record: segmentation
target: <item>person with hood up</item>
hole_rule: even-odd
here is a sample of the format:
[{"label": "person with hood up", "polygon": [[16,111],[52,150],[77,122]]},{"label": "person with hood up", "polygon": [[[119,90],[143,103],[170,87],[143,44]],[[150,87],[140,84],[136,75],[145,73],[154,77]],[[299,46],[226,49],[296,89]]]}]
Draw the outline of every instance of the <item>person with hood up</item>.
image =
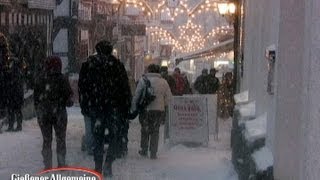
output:
[{"label": "person with hood up", "polygon": [[44,165],[44,169],[48,169],[52,168],[52,141],[53,137],[52,132],[54,128],[55,132],[57,144],[56,152],[57,150],[57,157],[58,167],[62,167],[66,166],[65,158],[66,154],[66,141],[67,119],[67,115],[66,106],[72,106],[71,98],[73,93],[69,84],[69,82],[61,72],[62,65],[60,57],[54,56],[50,56],[45,60],[44,69],[42,76],[37,79],[35,83],[34,94],[34,103],[36,110],[38,119],[38,123],[43,137],[42,153]]}]

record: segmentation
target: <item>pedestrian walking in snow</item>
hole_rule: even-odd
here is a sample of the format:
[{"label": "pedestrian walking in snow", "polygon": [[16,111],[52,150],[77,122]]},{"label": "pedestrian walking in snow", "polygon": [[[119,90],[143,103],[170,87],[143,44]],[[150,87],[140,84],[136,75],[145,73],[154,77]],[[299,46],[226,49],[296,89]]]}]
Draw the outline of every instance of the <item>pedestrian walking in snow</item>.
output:
[{"label": "pedestrian walking in snow", "polygon": [[[9,50],[8,42],[6,38],[3,34],[0,34],[0,58],[1,56],[0,63],[0,85],[1,83],[0,92],[1,99],[0,105],[0,109],[3,113],[6,107],[7,113],[7,117],[9,125],[7,131],[22,131],[22,114],[21,109],[23,105],[24,98],[23,79],[23,64],[21,60],[15,57],[13,57]],[[14,130],[14,124],[17,120],[17,126]]]},{"label": "pedestrian walking in snow", "polygon": [[[124,123],[123,121],[127,121],[127,116],[129,112],[131,100],[131,94],[126,71],[123,64],[115,57],[112,54],[113,47],[109,41],[101,41],[95,46],[97,53],[96,55],[89,56],[87,63],[83,64],[79,77],[80,99],[82,102],[81,108],[84,115],[90,117],[94,138],[94,152],[95,170],[100,173],[102,173],[106,176],[112,176],[112,163],[117,158],[117,154],[120,150],[121,136],[120,137],[121,128]],[[103,163],[105,132],[106,128],[110,138],[106,158]]]},{"label": "pedestrian walking in snow", "polygon": [[169,76],[168,67],[164,66],[163,65],[160,69],[160,71],[162,78],[164,78],[167,82],[170,88],[171,92],[173,92],[175,88],[175,80],[170,74]]},{"label": "pedestrian walking in snow", "polygon": [[210,70],[210,74],[208,75],[206,79],[207,83],[206,82],[207,88],[206,86],[207,92],[205,93],[210,94],[216,94],[219,88],[220,84],[219,80],[216,76],[216,69],[212,68]]},{"label": "pedestrian walking in snow", "polygon": [[6,79],[7,73],[7,65],[9,57],[9,51],[7,39],[4,35],[5,34],[0,33],[0,133],[2,130],[2,126],[4,125],[4,121],[6,117],[7,98],[6,93],[7,88],[6,83],[7,83]]},{"label": "pedestrian walking in snow", "polygon": [[[157,159],[158,144],[159,138],[159,129],[161,122],[162,118],[164,115],[165,107],[168,103],[172,95],[168,84],[165,79],[161,78],[159,65],[152,64],[147,67],[148,72],[139,80],[133,100],[132,105],[132,111],[139,111],[140,113],[139,117],[139,121],[141,125],[141,144],[140,142],[141,149],[138,153],[143,156],[148,156],[148,149],[150,152],[150,159]],[[141,98],[145,98],[147,83],[150,83],[150,85],[154,91],[155,99],[152,101],[145,107],[139,107],[139,103],[141,100]]]},{"label": "pedestrian walking in snow", "polygon": [[189,84],[186,81],[186,80],[181,73],[180,68],[177,67],[174,69],[173,76],[175,83],[175,87],[172,93],[173,95],[178,96],[182,96],[184,94],[189,94],[189,92],[190,88],[186,86]]},{"label": "pedestrian walking in snow", "polygon": [[[9,128],[8,126],[8,131],[21,131],[22,129],[22,120],[23,118],[22,113],[22,109],[24,101],[24,91],[23,84],[24,86],[23,75],[23,62],[19,59],[15,57],[10,57],[9,60],[8,75],[6,80],[8,81],[7,86],[8,89],[7,94],[8,102],[7,106],[8,118]],[[17,122],[17,125],[15,130],[14,128],[14,123]]]},{"label": "pedestrian walking in snow", "polygon": [[[161,76],[166,80],[170,88],[172,94],[175,90],[175,80],[170,74],[169,76],[168,67],[164,66],[163,65],[160,69]],[[165,108],[164,117],[163,115],[162,124],[166,125],[164,127],[164,139],[168,139],[169,137],[169,112],[168,105],[166,105]]]},{"label": "pedestrian walking in snow", "polygon": [[46,59],[44,67],[44,71],[41,77],[35,82],[34,95],[34,102],[37,114],[38,119],[38,123],[42,132],[43,140],[42,153],[45,170],[46,169],[52,168],[52,151],[51,147],[52,143],[52,130],[54,129],[56,137],[57,145],[57,155],[58,167],[66,166],[65,158],[66,154],[66,139],[67,121],[67,117],[66,106],[72,106],[71,98],[73,93],[69,84],[69,82],[61,72],[62,64],[60,58],[55,56],[51,56]]},{"label": "pedestrian walking in snow", "polygon": [[202,72],[203,73],[199,76],[197,78],[194,84],[194,89],[200,93],[201,94],[205,94],[209,93],[207,91],[207,83],[208,69],[203,69]]},{"label": "pedestrian walking in snow", "polygon": [[79,101],[81,109],[81,113],[83,114],[84,118],[85,132],[81,142],[81,149],[82,151],[86,151],[89,155],[93,155],[94,141],[92,126],[92,120],[90,116],[89,115],[89,106],[92,104],[89,104],[90,97],[89,96],[92,89],[92,87],[89,87],[88,84],[89,77],[87,77],[88,73],[87,73],[90,64],[89,59],[86,62],[82,63],[81,69],[79,75],[78,87],[79,97]]}]

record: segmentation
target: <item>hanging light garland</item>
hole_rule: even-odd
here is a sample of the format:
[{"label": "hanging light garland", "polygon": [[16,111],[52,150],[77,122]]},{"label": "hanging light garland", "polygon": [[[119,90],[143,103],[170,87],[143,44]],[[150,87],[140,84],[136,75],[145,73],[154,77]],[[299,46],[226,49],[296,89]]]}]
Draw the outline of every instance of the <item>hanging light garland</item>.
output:
[{"label": "hanging light garland", "polygon": [[140,1],[134,0],[127,0],[125,5],[127,9],[129,8],[133,8],[139,10],[137,11],[141,11],[145,14],[150,18],[152,16],[153,12],[152,8],[150,7],[146,1],[144,1],[138,0]]},{"label": "hanging light garland", "polygon": [[146,28],[146,32],[150,34],[151,36],[156,38],[157,41],[162,43],[163,44],[168,45],[172,45],[176,43],[176,41],[172,34],[168,31],[162,28],[163,27],[155,26],[151,26]]},{"label": "hanging light garland", "polygon": [[202,27],[201,25],[197,25],[191,22],[193,21],[189,20],[188,21],[186,25],[179,26],[178,28],[180,32],[179,41],[179,43],[176,43],[175,49],[184,53],[186,53],[199,50],[203,48],[204,47],[205,39],[201,36]]},{"label": "hanging light garland", "polygon": [[146,28],[147,31],[152,37],[154,39],[161,44],[173,45],[173,51],[184,53],[189,53],[195,51],[200,50],[207,46],[210,46],[219,44],[218,37],[229,34],[233,33],[233,27],[227,25],[214,28],[210,32],[203,36],[203,29],[201,25],[194,24],[191,20],[197,16],[202,13],[211,12],[218,13],[218,5],[217,1],[211,0],[205,0],[201,2],[193,8],[189,8],[186,0],[177,0],[175,6],[170,6],[168,1],[164,0],[160,1],[157,5],[153,4],[153,6],[147,2],[143,0],[127,0],[126,7],[131,7],[136,8],[148,15],[148,17],[155,20],[160,16],[160,21],[169,22],[173,23],[176,17],[180,15],[187,15],[189,18],[188,22],[184,25],[178,26],[179,37],[175,39],[174,35],[167,30],[160,27],[161,24],[156,26],[150,26]]}]

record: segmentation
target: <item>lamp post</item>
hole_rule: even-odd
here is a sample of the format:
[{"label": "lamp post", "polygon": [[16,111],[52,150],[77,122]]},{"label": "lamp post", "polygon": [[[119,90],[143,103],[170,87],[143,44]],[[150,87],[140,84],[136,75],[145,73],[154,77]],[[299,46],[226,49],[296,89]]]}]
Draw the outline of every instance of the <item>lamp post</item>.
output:
[{"label": "lamp post", "polygon": [[233,23],[234,29],[234,67],[233,71],[234,81],[234,85],[233,90],[234,88],[234,94],[238,93],[240,90],[240,83],[238,70],[239,66],[239,20],[239,13],[240,11],[238,7],[239,7],[239,0],[234,0],[231,2],[224,2],[218,3],[218,9],[219,13],[223,16],[227,16],[232,20],[229,20]]}]

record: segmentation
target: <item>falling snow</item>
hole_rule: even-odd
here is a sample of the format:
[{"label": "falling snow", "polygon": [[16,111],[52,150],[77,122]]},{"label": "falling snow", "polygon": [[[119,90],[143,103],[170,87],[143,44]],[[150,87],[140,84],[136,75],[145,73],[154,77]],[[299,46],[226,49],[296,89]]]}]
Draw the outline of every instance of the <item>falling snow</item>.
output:
[{"label": "falling snow", "polygon": [[[152,160],[140,157],[138,153],[140,142],[140,126],[138,120],[135,120],[130,123],[129,136],[129,151],[128,156],[124,159],[120,159],[115,161],[113,168],[114,175],[113,179],[126,180],[147,180],[151,179],[168,180],[191,180],[195,179],[212,180],[237,180],[238,178],[231,162],[231,151],[229,143],[230,137],[231,120],[220,122],[221,133],[219,141],[214,141],[212,136],[210,140],[209,147],[190,148],[180,145],[170,148],[164,143],[163,136],[163,127],[160,128],[159,152],[157,160]],[[22,174],[27,173],[31,174],[40,171],[43,165],[42,161],[41,152],[42,137],[36,119],[24,121],[22,132],[16,133],[9,133],[5,132],[0,135],[0,179],[8,179],[12,173],[18,173]],[[84,122],[79,108],[73,107],[68,110],[69,119],[67,133],[67,165],[94,168],[94,162],[92,157],[81,151],[81,138],[84,132]],[[55,149],[55,142],[52,147]],[[53,160],[57,159],[54,155]]]}]

